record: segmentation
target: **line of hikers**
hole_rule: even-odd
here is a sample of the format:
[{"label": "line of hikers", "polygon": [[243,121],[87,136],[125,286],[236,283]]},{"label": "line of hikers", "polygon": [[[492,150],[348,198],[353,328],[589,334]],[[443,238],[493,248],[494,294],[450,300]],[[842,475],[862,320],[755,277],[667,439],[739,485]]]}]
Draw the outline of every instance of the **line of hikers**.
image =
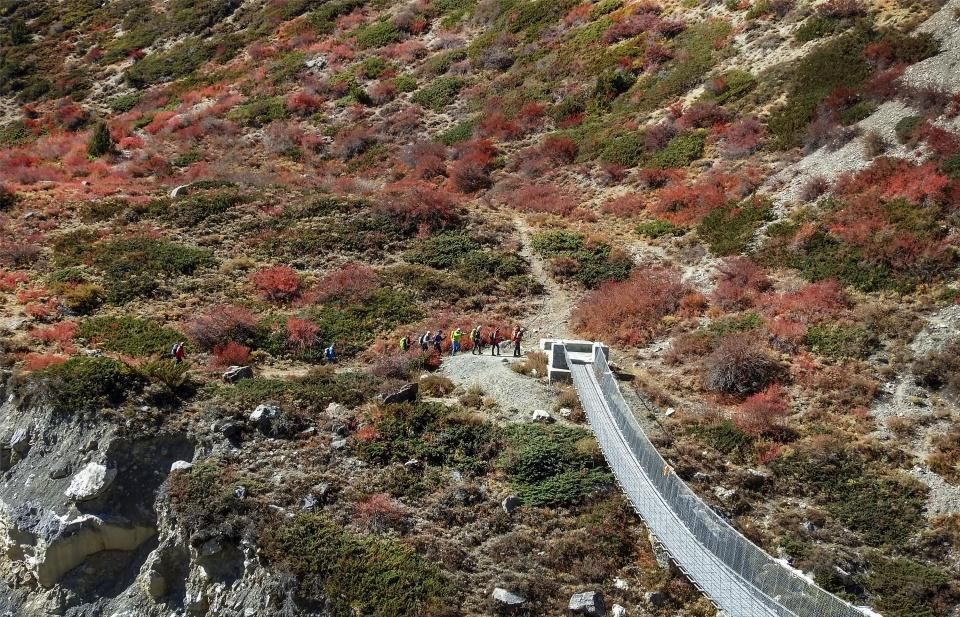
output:
[{"label": "line of hikers", "polygon": [[[506,340],[497,326],[490,326],[485,337],[484,328],[478,324],[469,334],[469,339],[471,343],[471,354],[476,355],[483,355],[485,346],[490,345],[490,356],[501,356],[501,344]],[[422,352],[430,351],[431,347],[438,353],[442,353],[442,346],[447,337],[441,329],[435,332],[427,331],[418,338],[418,344]],[[523,327],[517,326],[513,330],[509,340],[513,345],[513,357],[521,357],[521,344],[525,331]],[[450,347],[451,355],[455,356],[462,349],[461,340],[464,335],[463,331],[458,327],[450,333],[451,346]],[[408,334],[400,338],[399,347],[401,352],[409,351],[411,342]]]}]

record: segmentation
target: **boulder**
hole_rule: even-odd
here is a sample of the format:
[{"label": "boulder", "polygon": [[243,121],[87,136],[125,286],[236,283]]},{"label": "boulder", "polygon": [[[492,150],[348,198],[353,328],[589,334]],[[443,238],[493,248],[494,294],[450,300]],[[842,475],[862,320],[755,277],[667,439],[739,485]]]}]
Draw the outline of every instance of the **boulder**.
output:
[{"label": "boulder", "polygon": [[550,423],[554,422],[554,418],[547,411],[543,410],[535,410],[532,414],[532,421],[539,423]]},{"label": "boulder", "polygon": [[16,431],[10,439],[9,446],[12,452],[22,458],[26,454],[30,447],[30,429],[22,428]]},{"label": "boulder", "polygon": [[495,603],[500,607],[508,609],[517,609],[523,607],[527,601],[525,597],[501,587],[496,587],[493,592],[492,597]]},{"label": "boulder", "polygon": [[277,418],[281,414],[281,410],[277,407],[273,405],[261,404],[256,407],[249,417],[249,421],[257,424]]},{"label": "boulder", "polygon": [[521,499],[515,495],[510,495],[502,500],[501,506],[503,510],[506,514],[511,515],[522,503]]},{"label": "boulder", "polygon": [[193,464],[187,461],[179,460],[172,463],[170,470],[171,472],[188,471],[193,467]]},{"label": "boulder", "polygon": [[338,439],[332,441],[330,445],[331,449],[336,450],[341,450],[347,447],[347,439]]},{"label": "boulder", "polygon": [[390,394],[382,396],[381,400],[383,404],[394,404],[417,401],[416,400],[419,388],[419,383],[408,383],[396,391]]},{"label": "boulder", "polygon": [[152,569],[146,573],[143,580],[142,587],[144,592],[150,596],[153,600],[158,600],[164,597],[168,591],[168,584],[166,578],[160,573]]},{"label": "boulder", "polygon": [[619,604],[614,604],[611,609],[611,617],[626,617],[627,613],[626,608]]},{"label": "boulder", "polygon": [[116,477],[117,473],[116,469],[108,468],[103,464],[91,462],[74,475],[69,486],[65,492],[66,496],[76,502],[81,502],[95,499],[101,496],[109,489]]},{"label": "boulder", "polygon": [[629,583],[625,579],[618,577],[614,577],[614,587],[619,590],[629,590]]},{"label": "boulder", "polygon": [[559,412],[558,412],[561,417],[568,418],[572,415],[572,409],[565,407],[559,409]]},{"label": "boulder", "polygon": [[570,599],[568,607],[571,615],[588,615],[601,616],[606,614],[605,606],[602,597],[598,592],[592,591],[586,591],[573,594]]},{"label": "boulder", "polygon": [[234,496],[238,499],[244,499],[247,494],[247,488],[241,485],[234,488]]},{"label": "boulder", "polygon": [[68,463],[64,462],[54,467],[49,473],[49,477],[52,479],[60,479],[65,478],[71,474],[72,470],[72,466]]},{"label": "boulder", "polygon": [[238,442],[242,436],[243,428],[243,424],[238,421],[226,421],[220,424],[219,423],[217,430],[228,440],[232,442]]},{"label": "boulder", "polygon": [[248,366],[230,366],[222,375],[223,382],[234,383],[246,379],[252,379],[254,375],[252,367]]}]

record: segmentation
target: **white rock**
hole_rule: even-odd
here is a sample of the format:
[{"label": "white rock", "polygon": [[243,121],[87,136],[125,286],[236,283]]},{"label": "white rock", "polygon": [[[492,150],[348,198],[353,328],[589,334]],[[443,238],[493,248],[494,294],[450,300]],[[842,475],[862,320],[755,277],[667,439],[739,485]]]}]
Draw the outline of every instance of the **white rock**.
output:
[{"label": "white rock", "polygon": [[551,415],[547,411],[538,409],[532,412],[532,421],[542,423],[550,423],[554,421]]},{"label": "white rock", "polygon": [[502,606],[507,607],[514,608],[523,606],[526,602],[526,598],[521,595],[500,587],[494,589],[492,596],[495,601]]},{"label": "white rock", "polygon": [[249,421],[253,423],[259,423],[277,418],[281,414],[281,410],[277,407],[272,405],[262,404],[256,407],[249,417]]},{"label": "white rock", "polygon": [[614,604],[611,609],[611,617],[626,617],[627,613],[626,608],[619,604]]},{"label": "white rock", "polygon": [[76,502],[80,502],[94,499],[100,496],[108,489],[115,479],[117,474],[116,469],[108,468],[100,463],[90,462],[73,477],[69,486],[65,492],[66,496]]},{"label": "white rock", "polygon": [[617,576],[614,580],[614,588],[621,590],[628,590],[629,586],[628,582],[624,579]]},{"label": "white rock", "polygon": [[179,460],[174,462],[171,466],[170,470],[171,472],[184,471],[190,470],[193,466],[193,464],[187,461]]}]

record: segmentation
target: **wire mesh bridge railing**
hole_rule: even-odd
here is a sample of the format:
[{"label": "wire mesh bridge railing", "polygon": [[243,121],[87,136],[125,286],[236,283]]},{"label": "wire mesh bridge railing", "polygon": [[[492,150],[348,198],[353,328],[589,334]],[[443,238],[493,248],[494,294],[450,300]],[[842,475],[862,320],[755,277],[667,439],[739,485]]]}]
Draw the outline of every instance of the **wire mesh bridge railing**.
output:
[{"label": "wire mesh bridge railing", "polygon": [[620,391],[601,346],[595,344],[591,362],[581,354],[565,354],[566,363],[588,419],[610,467],[635,509],[657,540],[691,581],[721,609],[732,617],[864,617],[865,613],[820,588],[756,546],[711,509],[675,474],[644,433]]}]

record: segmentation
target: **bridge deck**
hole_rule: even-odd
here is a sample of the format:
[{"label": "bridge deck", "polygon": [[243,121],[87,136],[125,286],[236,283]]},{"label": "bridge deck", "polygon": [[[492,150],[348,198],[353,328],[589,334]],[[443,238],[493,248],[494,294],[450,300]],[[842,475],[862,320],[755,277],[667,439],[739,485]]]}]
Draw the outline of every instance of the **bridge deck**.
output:
[{"label": "bridge deck", "polygon": [[721,609],[732,617],[863,617],[864,613],[798,576],[751,543],[701,501],[673,472],[646,437],[616,386],[605,359],[598,354],[596,363],[569,356],[571,376],[584,410],[608,463],[626,495],[649,529],[688,577]]}]

